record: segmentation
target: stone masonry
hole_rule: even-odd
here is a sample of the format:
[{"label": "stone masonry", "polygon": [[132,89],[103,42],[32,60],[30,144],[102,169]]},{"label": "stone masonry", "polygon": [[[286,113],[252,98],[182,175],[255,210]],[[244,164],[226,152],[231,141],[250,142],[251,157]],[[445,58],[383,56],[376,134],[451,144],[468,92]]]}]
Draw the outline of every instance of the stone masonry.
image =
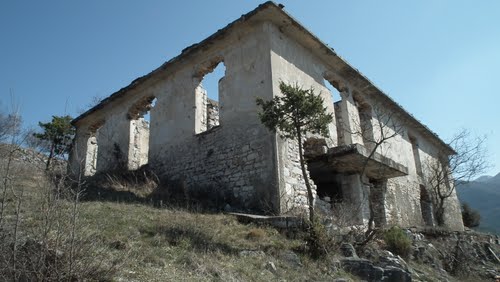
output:
[{"label": "stone masonry", "polygon": [[[267,2],[202,41],[183,50],[181,54],[103,100],[100,104],[73,120],[76,131],[69,167],[71,173],[87,176],[119,168],[135,170],[146,164],[159,175],[182,184],[192,190],[203,189],[220,190],[227,194],[225,206],[233,210],[272,214],[303,213],[307,211],[307,196],[300,165],[296,141],[283,139],[263,126],[258,117],[257,97],[267,100],[280,95],[279,82],[296,83],[305,88],[313,88],[323,99],[326,111],[334,116],[334,121],[328,126],[330,138],[308,136],[304,139],[308,164],[308,176],[313,184],[317,210],[333,216],[342,208],[352,215],[356,224],[366,224],[371,213],[369,203],[372,198],[375,224],[382,226],[396,224],[404,226],[433,225],[432,206],[428,198],[425,164],[430,160],[444,159],[455,152],[451,148],[304,27],[273,2]],[[202,84],[203,78],[221,64],[226,67],[218,85],[218,101],[210,99]],[[446,225],[453,230],[463,230],[459,201],[454,194],[446,204]],[[375,146],[372,141],[386,136],[392,137]]]}]

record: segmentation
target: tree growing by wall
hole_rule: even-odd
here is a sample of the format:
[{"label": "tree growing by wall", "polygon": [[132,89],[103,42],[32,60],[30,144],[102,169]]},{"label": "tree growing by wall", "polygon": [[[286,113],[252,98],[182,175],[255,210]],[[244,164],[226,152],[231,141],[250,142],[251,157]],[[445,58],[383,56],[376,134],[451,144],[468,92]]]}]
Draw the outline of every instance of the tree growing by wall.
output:
[{"label": "tree growing by wall", "polygon": [[478,211],[474,209],[471,208],[467,203],[463,203],[462,206],[462,217],[464,225],[465,226],[470,228],[477,227],[480,225],[480,221],[481,217]]},{"label": "tree growing by wall", "polygon": [[323,104],[323,99],[315,93],[313,89],[303,89],[297,84],[291,86],[281,81],[279,86],[283,96],[274,97],[273,99],[268,101],[258,98],[256,102],[263,110],[259,114],[261,122],[269,129],[273,131],[278,131],[283,138],[292,139],[298,143],[300,165],[307,190],[309,210],[309,218],[310,222],[314,222],[314,199],[311,185],[306,170],[303,146],[304,137],[308,134],[318,134],[325,137],[329,137],[328,126],[333,120],[333,116],[329,114]]},{"label": "tree growing by wall", "polygon": [[469,181],[485,171],[489,165],[486,158],[485,137],[475,137],[471,136],[470,132],[466,130],[462,130],[452,138],[448,144],[455,150],[456,154],[440,159],[430,159],[426,161],[426,181],[430,187],[430,191],[434,206],[434,214],[437,224],[441,226],[445,224],[445,214],[446,200],[454,195],[455,186]]},{"label": "tree growing by wall", "polygon": [[75,133],[75,129],[71,124],[72,117],[68,115],[64,116],[53,116],[51,122],[45,123],[39,122],[39,126],[42,128],[43,132],[41,133],[34,133],[33,135],[37,138],[44,141],[48,142],[48,151],[49,153],[46,164],[46,169],[48,170],[50,166],[51,162],[54,157],[62,155],[68,153],[71,147],[71,142],[73,137]]}]

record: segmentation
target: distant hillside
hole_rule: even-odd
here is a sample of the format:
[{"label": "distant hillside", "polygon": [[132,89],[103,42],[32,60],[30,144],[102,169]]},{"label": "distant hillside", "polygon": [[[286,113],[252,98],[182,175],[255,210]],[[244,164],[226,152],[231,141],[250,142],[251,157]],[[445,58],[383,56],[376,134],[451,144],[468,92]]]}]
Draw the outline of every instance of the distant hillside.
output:
[{"label": "distant hillside", "polygon": [[500,173],[493,177],[489,176],[482,176],[475,180],[469,183],[457,186],[457,191],[460,201],[468,203],[471,207],[479,211],[481,215],[481,224],[479,229],[500,234]]}]

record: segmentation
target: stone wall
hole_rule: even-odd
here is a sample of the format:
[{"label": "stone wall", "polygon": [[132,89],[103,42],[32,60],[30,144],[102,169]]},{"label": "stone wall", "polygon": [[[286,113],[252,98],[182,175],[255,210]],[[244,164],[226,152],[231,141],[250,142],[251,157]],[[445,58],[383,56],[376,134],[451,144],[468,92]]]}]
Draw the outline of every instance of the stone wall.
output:
[{"label": "stone wall", "polygon": [[211,99],[207,99],[207,129],[210,129],[214,127],[219,125],[219,105],[217,101]]},{"label": "stone wall", "polygon": [[153,163],[153,167],[160,173],[163,172],[164,176],[191,189],[203,189],[208,190],[230,192],[227,199],[233,210],[251,210],[261,212],[274,212],[277,207],[275,202],[277,198],[275,187],[274,172],[274,163],[269,159],[274,155],[273,148],[273,137],[264,127],[257,125],[228,130],[222,126],[215,127],[169,148],[162,153],[160,163]]}]

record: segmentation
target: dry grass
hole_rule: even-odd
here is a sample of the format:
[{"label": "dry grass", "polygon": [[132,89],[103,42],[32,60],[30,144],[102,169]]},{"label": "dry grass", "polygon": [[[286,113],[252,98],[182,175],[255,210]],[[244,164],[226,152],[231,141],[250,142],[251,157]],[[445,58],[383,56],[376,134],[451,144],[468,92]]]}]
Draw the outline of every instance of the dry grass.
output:
[{"label": "dry grass", "polygon": [[[30,166],[16,166],[13,172],[14,178],[4,199],[0,194],[0,202],[5,199],[7,206],[3,225],[0,225],[0,239],[11,236],[10,232],[15,221],[17,198],[11,193],[23,191],[19,240],[21,259],[29,263],[34,249],[39,249],[38,242],[47,243],[44,260],[56,256],[59,260],[66,259],[69,253],[66,247],[71,238],[72,226],[78,235],[73,238],[76,243],[74,271],[89,281],[93,279],[117,281],[331,281],[341,276],[356,281],[354,277],[334,267],[336,255],[333,249],[320,259],[313,259],[306,246],[308,242],[305,236],[299,232],[291,232],[290,236],[271,227],[240,224],[234,216],[217,213],[200,213],[177,208],[162,208],[135,199],[147,197],[153,187],[149,177],[134,177],[132,183],[121,182],[124,178],[113,178],[111,182],[120,184],[118,192],[135,193],[131,199],[123,198],[113,201],[113,196],[102,200],[89,200],[77,203],[77,213],[71,212],[76,204],[64,193],[60,194],[68,198],[54,199],[54,181]],[[433,270],[423,265],[411,263],[424,280],[432,276]],[[77,225],[71,225],[73,213],[77,219]],[[10,248],[10,244],[3,244],[0,240],[0,246]],[[317,234],[319,239],[327,234],[323,232]],[[147,187],[134,187],[145,182]],[[330,240],[321,240],[331,247]],[[30,248],[26,242],[36,242]],[[296,258],[290,259],[290,254],[297,254]],[[0,249],[0,261],[4,260]],[[430,279],[425,281],[438,281]]]},{"label": "dry grass", "polygon": [[[221,214],[206,214],[171,208],[161,208],[142,203],[113,202],[109,201],[87,201],[78,203],[78,245],[79,253],[78,264],[94,265],[86,271],[96,271],[95,275],[105,280],[110,279],[114,281],[271,281],[275,280],[288,281],[327,281],[340,276],[349,276],[332,268],[328,262],[316,261],[301,253],[305,243],[299,236],[292,240],[272,227],[240,224],[233,216]],[[12,185],[17,190],[23,189],[22,222],[19,242],[24,242],[35,234],[42,234],[44,230],[50,233],[47,238],[61,236],[68,238],[66,232],[71,229],[69,212],[75,203],[70,200],[60,199],[55,207],[47,204],[48,188],[54,184],[41,173],[30,173],[30,169],[16,171],[16,180]],[[281,258],[284,251],[294,251],[299,257],[303,265],[298,266]],[[13,216],[16,199],[9,194],[8,214]],[[57,222],[64,231],[58,233],[53,229],[47,229],[47,222]],[[53,244],[48,250],[49,254],[62,250]],[[47,215],[58,219],[50,219]],[[269,267],[270,263],[276,267]]]},{"label": "dry grass", "polygon": [[[125,204],[92,202],[82,204],[82,214],[91,226],[100,226],[100,239],[103,245],[109,246],[111,256],[122,257],[120,272],[116,275],[124,280],[145,281],[210,281],[214,280],[261,281],[275,280],[279,277],[287,281],[329,280],[338,274],[319,262],[310,260],[305,256],[301,256],[304,265],[298,268],[278,259],[282,251],[301,249],[303,241],[289,239],[274,229],[240,224],[234,217],[220,214],[197,214],[179,210],[158,209],[138,204]],[[277,271],[270,270],[265,266],[270,262],[276,265]],[[127,246],[117,249],[115,245]],[[125,258],[122,253],[128,253]]]}]

